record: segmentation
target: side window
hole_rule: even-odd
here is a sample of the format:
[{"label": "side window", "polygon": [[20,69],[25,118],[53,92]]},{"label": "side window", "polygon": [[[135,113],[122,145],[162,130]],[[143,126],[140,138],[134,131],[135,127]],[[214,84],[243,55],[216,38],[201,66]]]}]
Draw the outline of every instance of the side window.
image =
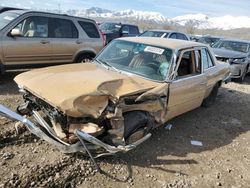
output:
[{"label": "side window", "polygon": [[193,50],[189,51],[186,51],[182,56],[177,58],[177,60],[178,62],[180,57],[181,58],[179,66],[177,70],[177,76],[180,77],[197,74],[200,74],[201,72],[201,68],[200,70],[201,65],[197,58],[196,57],[196,52]]},{"label": "side window", "polygon": [[44,38],[48,37],[48,19],[47,17],[33,16],[27,18],[18,24],[15,28],[15,29],[19,29],[21,32],[23,37],[40,38]]},{"label": "side window", "polygon": [[201,51],[202,62],[204,69],[207,69],[213,66],[214,66],[212,59],[208,51],[206,50],[208,49],[203,48]]},{"label": "side window", "polygon": [[169,38],[176,39],[177,39],[177,37],[176,33],[172,33]]},{"label": "side window", "polygon": [[128,32],[129,34],[129,27],[126,25],[125,24],[122,28],[122,32]]},{"label": "side window", "polygon": [[133,26],[129,26],[129,28],[130,34],[135,35],[139,34],[139,31],[137,27]]},{"label": "side window", "polygon": [[90,22],[80,21],[78,22],[82,28],[90,38],[100,38],[99,32],[98,31],[95,25],[96,24],[94,24]]},{"label": "side window", "polygon": [[177,33],[177,39],[186,40],[188,40],[186,36],[180,33]]},{"label": "side window", "polygon": [[50,37],[55,38],[78,38],[78,32],[73,22],[69,20],[55,18],[51,18],[53,19],[50,19]]}]

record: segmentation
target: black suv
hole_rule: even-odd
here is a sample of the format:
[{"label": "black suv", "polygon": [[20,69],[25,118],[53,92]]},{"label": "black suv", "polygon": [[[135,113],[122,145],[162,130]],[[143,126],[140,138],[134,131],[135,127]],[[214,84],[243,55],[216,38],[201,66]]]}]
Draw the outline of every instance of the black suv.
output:
[{"label": "black suv", "polygon": [[113,39],[121,37],[126,37],[135,36],[139,35],[139,30],[138,26],[129,24],[116,23],[112,22],[105,22],[101,24],[100,23],[99,28],[105,37],[106,39],[106,44],[113,40]]}]

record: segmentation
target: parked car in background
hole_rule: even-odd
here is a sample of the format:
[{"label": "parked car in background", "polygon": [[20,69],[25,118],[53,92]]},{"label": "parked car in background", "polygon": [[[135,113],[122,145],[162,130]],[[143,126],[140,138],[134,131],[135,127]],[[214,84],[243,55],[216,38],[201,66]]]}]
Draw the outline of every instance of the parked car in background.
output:
[{"label": "parked car in background", "polygon": [[226,39],[222,39],[213,45],[213,50],[217,59],[218,60],[229,63],[231,72],[231,77],[241,82],[243,81],[246,75],[250,70],[249,71],[250,59],[250,41],[236,40]]},{"label": "parked car in background", "polygon": [[[201,106],[209,106],[214,102],[219,88],[230,72],[227,64],[218,64],[209,47],[200,43],[178,40],[164,40],[160,38],[144,37],[129,37],[116,39],[108,45],[95,59],[92,63],[64,65],[34,70],[18,75],[15,79],[25,99],[24,103],[17,108],[19,113],[26,116],[21,116],[0,105],[0,114],[23,122],[32,133],[56,146],[63,152],[70,153],[89,149],[102,152],[100,156],[114,154],[118,152],[127,152],[146,140],[151,136],[151,131],[173,118]],[[32,115],[36,120],[35,124],[26,118]]]},{"label": "parked car in background", "polygon": [[198,42],[198,40],[203,36],[201,35],[196,35],[192,34],[194,35],[188,35],[190,36],[190,40],[193,41]]},{"label": "parked car in background", "polygon": [[0,13],[0,44],[1,48],[0,55],[0,68],[1,72],[11,69],[24,68],[39,67],[58,64],[87,61],[93,59],[96,55],[104,46],[104,42],[101,33],[93,20],[82,18],[63,15],[33,11],[23,10],[11,10]]},{"label": "parked car in background", "polygon": [[196,41],[199,42],[210,45],[211,46],[217,42],[222,38],[220,37],[218,37],[206,35],[207,36],[203,36]]},{"label": "parked car in background", "polygon": [[140,35],[138,36],[143,37],[153,37],[168,38],[175,39],[186,40],[190,40],[189,36],[187,34],[171,30],[161,30],[155,29],[153,30],[148,30],[144,32]]},{"label": "parked car in background", "polygon": [[137,36],[141,33],[139,33],[139,29],[137,25],[127,24],[118,23],[112,22],[103,22],[103,23],[99,25],[99,28],[103,34],[105,38],[107,44],[111,41],[116,38],[123,37],[132,37]]}]

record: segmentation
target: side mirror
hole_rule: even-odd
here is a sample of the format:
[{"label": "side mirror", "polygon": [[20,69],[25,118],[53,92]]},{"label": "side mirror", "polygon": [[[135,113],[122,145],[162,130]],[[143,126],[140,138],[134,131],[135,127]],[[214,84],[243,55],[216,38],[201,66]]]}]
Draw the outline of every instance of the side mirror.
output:
[{"label": "side mirror", "polygon": [[23,33],[18,29],[12,29],[10,33],[10,36],[14,37],[23,36]]}]

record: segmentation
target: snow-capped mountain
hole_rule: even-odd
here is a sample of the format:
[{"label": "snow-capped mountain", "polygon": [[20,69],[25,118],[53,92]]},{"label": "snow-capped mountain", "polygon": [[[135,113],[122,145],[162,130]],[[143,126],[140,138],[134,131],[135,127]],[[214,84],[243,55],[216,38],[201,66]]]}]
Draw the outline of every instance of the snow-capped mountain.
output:
[{"label": "snow-capped mountain", "polygon": [[209,17],[203,14],[188,14],[186,15],[178,16],[171,19],[172,21],[173,22],[178,24],[184,26],[191,23],[195,25],[195,26],[199,26],[201,24],[207,23],[209,19]]},{"label": "snow-capped mountain", "polygon": [[144,21],[157,23],[162,24],[168,22],[168,19],[161,14],[157,12],[149,12],[143,11],[129,10],[131,9],[120,11],[111,11],[106,9],[102,9],[97,7],[93,7],[89,9],[74,10],[70,10],[66,11],[66,13],[71,15],[78,16],[93,18],[99,18],[113,20],[121,20],[121,23],[125,18],[125,20],[138,21]]},{"label": "snow-capped mountain", "polygon": [[185,26],[190,24],[200,29],[222,29],[224,30],[242,28],[250,28],[250,17],[243,16],[235,17],[228,15],[220,17],[210,17],[204,14],[190,14],[179,16],[172,18],[168,18],[164,16],[158,12],[140,11],[132,10],[113,11],[96,7],[91,7],[93,8],[86,9],[68,10],[63,13],[71,15],[90,18],[103,21],[107,20],[110,21],[129,22],[134,23],[143,22],[154,23],[163,25],[164,24],[171,24]]},{"label": "snow-capped mountain", "polygon": [[226,30],[240,28],[250,28],[250,17],[242,16],[236,17],[230,16],[232,15],[227,15],[220,17],[208,17],[207,15],[201,14],[189,14],[187,15],[179,16],[172,19],[172,21],[181,25],[184,26],[189,23],[193,23],[197,28],[202,29],[221,29]]}]

